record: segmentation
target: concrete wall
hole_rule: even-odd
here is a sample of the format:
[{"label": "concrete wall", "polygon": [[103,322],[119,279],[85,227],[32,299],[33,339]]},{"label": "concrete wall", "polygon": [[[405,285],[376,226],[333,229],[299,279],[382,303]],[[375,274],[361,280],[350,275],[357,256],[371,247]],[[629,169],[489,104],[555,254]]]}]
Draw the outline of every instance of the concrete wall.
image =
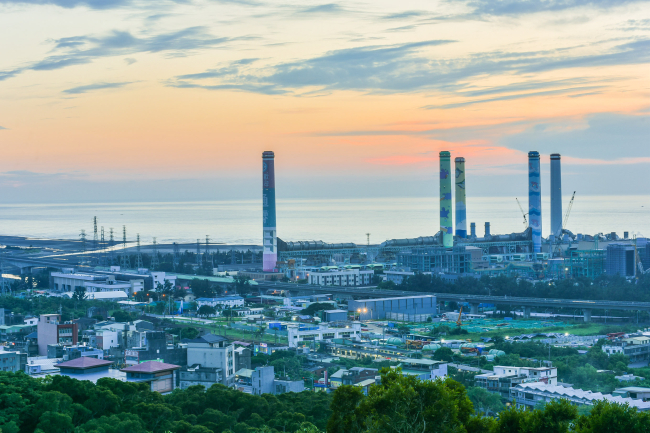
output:
[{"label": "concrete wall", "polygon": [[275,378],[274,371],[274,367],[269,366],[267,367],[260,367],[256,368],[251,377],[252,381],[253,393],[255,395],[260,395],[264,393],[274,394],[274,382]]}]

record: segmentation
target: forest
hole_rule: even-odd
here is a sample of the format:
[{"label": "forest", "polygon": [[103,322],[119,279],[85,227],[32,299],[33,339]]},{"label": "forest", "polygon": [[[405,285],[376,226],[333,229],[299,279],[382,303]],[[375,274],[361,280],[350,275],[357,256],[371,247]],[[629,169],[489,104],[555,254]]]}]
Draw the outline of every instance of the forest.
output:
[{"label": "forest", "polygon": [[216,384],[208,389],[198,385],[164,395],[150,391],[147,384],[120,381],[108,378],[101,379],[95,384],[62,376],[52,376],[36,379],[21,373],[0,372],[0,428],[3,433],[211,433],[382,433],[475,432],[550,433],[579,432],[583,433],[618,432],[635,433],[650,432],[650,414],[629,407],[603,402],[578,408],[566,401],[554,401],[527,411],[512,406],[502,409],[496,417],[483,416],[480,408],[476,408],[464,386],[453,379],[422,381],[413,376],[403,375],[399,369],[384,368],[380,372],[382,379],[365,394],[357,386],[341,386],[332,393],[309,392],[254,396]]}]

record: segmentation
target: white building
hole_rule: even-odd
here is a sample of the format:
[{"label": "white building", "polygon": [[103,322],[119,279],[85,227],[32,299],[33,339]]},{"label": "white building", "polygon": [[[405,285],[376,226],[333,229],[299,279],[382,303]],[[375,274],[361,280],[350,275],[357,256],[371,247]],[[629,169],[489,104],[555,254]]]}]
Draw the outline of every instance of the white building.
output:
[{"label": "white building", "polygon": [[311,272],[307,274],[308,284],[326,286],[326,285],[341,286],[357,286],[368,285],[372,283],[372,279],[375,274],[373,270],[364,270],[353,268],[348,269],[333,267],[325,267],[317,272]]},{"label": "white building", "polygon": [[575,405],[593,405],[595,401],[604,400],[622,405],[627,404],[631,407],[635,407],[640,411],[646,411],[650,410],[650,402],[645,402],[641,400],[599,393],[555,385],[546,384],[539,382],[534,383],[522,383],[511,389],[511,396],[515,399],[518,408],[525,408],[532,409],[539,405],[558,399],[565,399]]},{"label": "white building", "polygon": [[207,305],[211,307],[215,307],[220,306],[224,309],[228,308],[243,307],[244,305],[244,299],[240,296],[223,296],[225,297],[213,298],[200,298],[196,299],[197,305],[199,309],[202,305]]},{"label": "white building", "polygon": [[144,289],[144,279],[135,279],[128,281],[117,281],[113,275],[53,272],[50,275],[50,286],[54,291],[61,292],[74,292],[76,287],[83,287],[87,293],[106,292],[113,292],[120,291],[125,292],[128,296],[132,296],[134,292],[140,291]]},{"label": "white building", "polygon": [[207,334],[187,342],[187,365],[192,366],[200,365],[203,368],[211,368],[220,369],[220,379],[222,384],[229,387],[234,386],[235,376],[235,366],[234,345],[223,337],[211,334]]},{"label": "white building", "polygon": [[309,341],[325,341],[337,338],[346,338],[360,341],[361,327],[360,323],[352,323],[343,327],[330,327],[326,325],[296,326],[287,327],[289,347],[298,347],[300,342]]},{"label": "white building", "polygon": [[557,385],[557,368],[553,367],[541,367],[537,368],[529,367],[494,366],[493,372],[480,374],[475,376],[475,385],[488,391],[498,393],[505,399],[509,399],[513,388],[522,383],[531,383],[538,382],[551,385]]},{"label": "white building", "polygon": [[164,285],[167,280],[172,284],[172,286],[176,286],[176,275],[169,275],[164,272],[160,271],[153,272],[153,270],[150,274],[153,280],[153,289],[155,292],[159,284]]}]

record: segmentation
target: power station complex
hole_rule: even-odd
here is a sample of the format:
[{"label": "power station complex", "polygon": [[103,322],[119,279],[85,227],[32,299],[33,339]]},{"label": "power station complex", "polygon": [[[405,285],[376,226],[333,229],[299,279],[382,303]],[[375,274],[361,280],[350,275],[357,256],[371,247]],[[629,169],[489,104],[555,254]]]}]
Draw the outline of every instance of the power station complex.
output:
[{"label": "power station complex", "polygon": [[[484,222],[484,236],[477,235],[476,224],[472,221],[467,231],[466,159],[456,156],[454,171],[451,166],[451,152],[440,151],[440,169],[439,231],[433,236],[387,240],[381,244],[327,243],[320,241],[285,241],[277,237],[276,220],[274,152],[267,151],[262,154],[263,164],[263,271],[273,273],[281,272],[293,279],[303,278],[318,285],[325,281],[354,281],[353,285],[368,284],[371,276],[378,267],[392,280],[398,283],[405,277],[416,273],[433,273],[452,279],[462,276],[496,275],[503,274],[527,276],[531,278],[593,276],[615,272],[630,277],[650,267],[650,247],[645,239],[629,240],[626,232],[621,239],[615,233],[591,235],[574,234],[565,227],[573,201],[573,197],[563,218],[560,153],[550,155],[551,190],[550,195],[550,212],[551,232],[544,239],[542,231],[541,157],[538,151],[528,152],[528,213],[522,212],[527,228],[521,233],[495,234],[490,233],[490,222]],[[608,250],[612,250],[612,257],[626,256],[617,265],[606,264]],[[356,274],[350,280],[350,272]]]}]

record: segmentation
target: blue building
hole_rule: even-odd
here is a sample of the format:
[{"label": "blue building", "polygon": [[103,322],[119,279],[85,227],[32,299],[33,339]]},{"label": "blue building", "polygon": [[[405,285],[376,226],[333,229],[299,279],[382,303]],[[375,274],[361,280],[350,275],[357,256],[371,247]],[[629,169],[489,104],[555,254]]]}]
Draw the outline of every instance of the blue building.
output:
[{"label": "blue building", "polygon": [[348,310],[359,316],[360,320],[384,319],[391,316],[394,313],[404,317],[402,319],[398,318],[395,320],[408,320],[419,321],[424,316],[436,315],[437,311],[437,306],[436,297],[432,295],[426,295],[422,296],[418,296],[387,298],[358,300],[351,300],[348,304]]},{"label": "blue building", "polygon": [[605,270],[606,274],[611,276],[618,275],[625,277],[636,277],[636,265],[635,248],[633,244],[629,243],[610,243],[607,247]]}]

